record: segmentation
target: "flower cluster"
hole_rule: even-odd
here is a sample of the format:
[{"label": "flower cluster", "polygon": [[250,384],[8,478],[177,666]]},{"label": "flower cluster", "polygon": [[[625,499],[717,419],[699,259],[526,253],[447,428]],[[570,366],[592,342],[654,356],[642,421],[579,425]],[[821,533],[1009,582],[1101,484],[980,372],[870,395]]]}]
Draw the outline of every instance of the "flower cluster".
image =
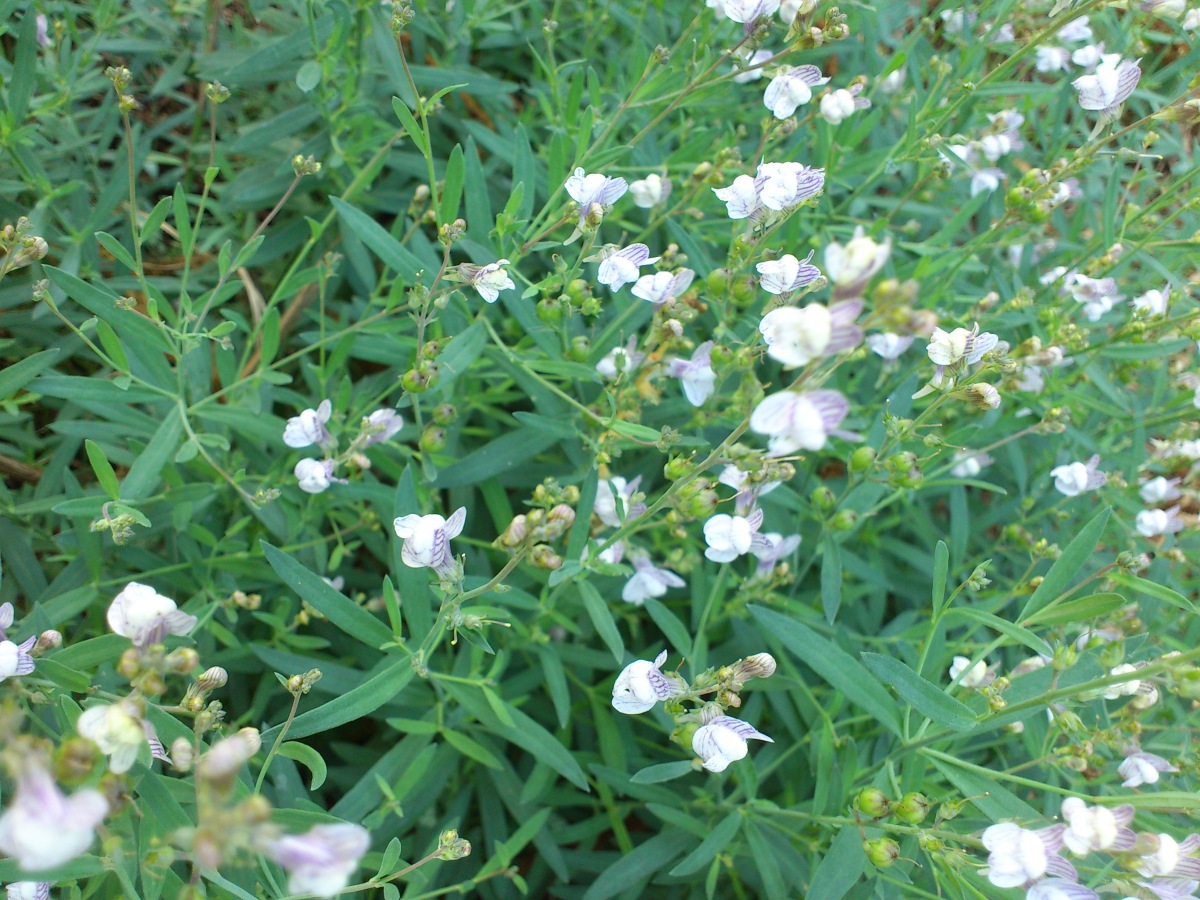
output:
[{"label": "flower cluster", "polygon": [[375,410],[361,420],[359,433],[354,437],[346,451],[335,455],[339,440],[329,431],[327,426],[332,416],[332,402],[326,398],[314,409],[310,408],[287,420],[282,439],[288,447],[299,449],[315,446],[324,452],[324,459],[304,458],[295,465],[294,474],[302,491],[313,494],[325,492],[333,483],[346,484],[347,479],[335,477],[340,466],[347,465],[362,469],[369,468],[370,462],[362,451],[371,446],[390,440],[404,425],[403,419],[395,410],[386,408]]}]

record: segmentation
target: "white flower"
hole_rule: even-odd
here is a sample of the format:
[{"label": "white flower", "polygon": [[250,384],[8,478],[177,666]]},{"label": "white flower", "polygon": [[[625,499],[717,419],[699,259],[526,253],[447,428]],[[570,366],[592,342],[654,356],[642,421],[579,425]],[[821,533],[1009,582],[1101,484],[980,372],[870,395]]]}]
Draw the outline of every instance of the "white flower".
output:
[{"label": "white flower", "polygon": [[760,275],[760,285],[768,292],[775,295],[786,294],[808,285],[820,277],[820,270],[815,266],[810,264],[813,254],[811,253],[802,261],[789,253],[776,260],[759,263],[755,266]]},{"label": "white flower", "polygon": [[1133,806],[1122,806],[1111,809],[1099,805],[1088,807],[1080,798],[1070,797],[1062,802],[1061,815],[1068,828],[1063,833],[1063,842],[1075,855],[1084,856],[1091,852],[1114,849],[1123,850],[1133,846],[1134,834],[1126,827],[1133,818],[1134,810]]},{"label": "white flower", "polygon": [[134,763],[141,748],[147,741],[142,722],[126,702],[111,704],[99,704],[88,708],[79,717],[76,727],[81,736],[95,743],[105,755],[110,757],[109,770],[118,774],[128,771]]},{"label": "white flower", "polygon": [[400,414],[395,409],[386,408],[372,411],[364,420],[362,426],[362,434],[367,435],[362,446],[369,446],[387,441],[402,429],[404,423]]},{"label": "white flower", "polygon": [[1085,110],[1100,111],[1107,115],[1114,113],[1117,107],[1131,95],[1140,78],[1139,60],[1134,61],[1121,59],[1116,53],[1104,56],[1092,74],[1082,76],[1073,82],[1080,104]]},{"label": "white flower", "polygon": [[[635,519],[645,511],[646,507],[644,503],[633,503],[632,498],[638,487],[640,476],[629,482],[618,476],[599,481],[593,508],[593,512],[603,524],[613,527],[620,527],[626,519]],[[618,496],[621,502],[619,510],[617,503]]]},{"label": "white flower", "polygon": [[968,479],[977,477],[984,467],[992,463],[992,458],[986,453],[975,453],[967,451],[957,451],[954,456],[955,462],[950,471],[954,477]]},{"label": "white flower", "polygon": [[796,534],[786,536],[776,532],[770,532],[762,535],[769,546],[752,546],[751,551],[758,560],[756,575],[763,576],[770,574],[781,559],[791,555],[799,546],[802,540],[800,535]]},{"label": "white flower", "polygon": [[771,550],[771,546],[764,536],[757,534],[763,519],[762,510],[756,510],[746,517],[723,514],[715,514],[705,522],[703,530],[707,546],[705,557],[717,563],[728,563],[740,556],[753,551],[764,552]]},{"label": "white flower", "polygon": [[732,717],[720,715],[698,729],[693,736],[692,743],[693,750],[703,761],[704,768],[713,772],[722,772],[730,763],[744,758],[748,752],[748,739],[755,739],[773,743],[773,739],[759,732],[750,724]]},{"label": "white flower", "polygon": [[964,362],[968,364],[978,363],[986,353],[992,350],[998,344],[998,337],[991,333],[980,333],[977,324],[970,330],[958,327],[949,333],[937,326],[930,337],[927,352],[930,360],[940,366],[952,366]]},{"label": "white flower", "polygon": [[1200,878],[1200,860],[1191,855],[1200,847],[1200,835],[1192,834],[1178,842],[1168,834],[1147,834],[1138,835],[1133,851],[1139,855],[1134,867],[1142,876],[1154,878],[1170,877],[1176,879],[1189,879],[1188,894],[1195,890],[1196,883],[1195,879]]},{"label": "white flower", "polygon": [[750,423],[751,430],[769,437],[769,456],[780,456],[792,453],[799,449],[816,450],[822,449],[831,434],[839,434],[838,427],[849,411],[849,405],[844,396],[833,389],[804,392],[783,391],[766,397],[752,412]]},{"label": "white flower", "polygon": [[671,180],[654,173],[648,175],[643,179],[636,180],[629,185],[629,191],[636,206],[640,208],[651,208],[665,202],[671,194],[672,186]]},{"label": "white flower", "polygon": [[749,218],[762,207],[755,179],[748,175],[741,175],[736,178],[731,186],[724,188],[712,188],[714,194],[726,204],[729,218],[735,220]]},{"label": "white flower", "polygon": [[616,346],[597,363],[595,367],[601,376],[609,380],[614,380],[620,375],[637,368],[645,358],[645,354],[635,350],[637,340],[636,336],[631,336],[626,344]]},{"label": "white flower", "polygon": [[[1133,679],[1111,685],[1104,689],[1102,694],[1105,699],[1113,700],[1125,696],[1132,696],[1140,690],[1142,682],[1138,679]],[[1109,672],[1109,676],[1121,676],[1136,672],[1139,667],[1132,664],[1124,663],[1115,667]]]},{"label": "white flower", "polygon": [[880,91],[886,94],[893,94],[900,90],[904,83],[906,74],[906,66],[902,66],[892,71],[877,83]]},{"label": "white flower", "polygon": [[1103,473],[1097,471],[1100,456],[1096,455],[1089,459],[1087,463],[1074,462],[1056,467],[1050,471],[1050,475],[1055,481],[1055,487],[1058,491],[1066,496],[1071,497],[1096,489],[1106,483],[1108,477]]},{"label": "white flower", "polygon": [[687,290],[694,278],[694,271],[688,268],[684,268],[675,273],[662,272],[641,276],[630,291],[633,295],[656,304],[663,304],[678,297]]},{"label": "white flower", "polygon": [[1177,478],[1169,479],[1159,476],[1147,481],[1138,491],[1144,503],[1154,504],[1176,500],[1182,496],[1179,487],[1181,479]]},{"label": "white flower", "polygon": [[199,778],[213,782],[226,782],[234,778],[242,768],[261,748],[261,735],[257,728],[246,727],[233,734],[218,741],[196,761],[196,773]]},{"label": "white flower", "polygon": [[322,401],[316,409],[306,409],[296,416],[288,419],[283,435],[283,441],[287,446],[299,449],[315,444],[323,448],[331,447],[335,442],[325,426],[331,416],[331,401],[327,399]]},{"label": "white flower", "polygon": [[515,290],[516,286],[504,267],[511,264],[507,259],[501,259],[495,262],[482,266],[478,266],[466,263],[460,264],[457,268],[460,276],[466,283],[471,285],[487,303],[495,303],[501,290]]},{"label": "white flower", "polygon": [[461,533],[465,523],[466,507],[460,507],[448,518],[433,514],[423,516],[415,514],[398,517],[393,522],[396,535],[404,540],[400,557],[406,565],[413,568],[430,567],[443,574],[451,569],[454,563],[454,557],[450,552],[449,541]]},{"label": "white flower", "polygon": [[1179,771],[1161,756],[1140,751],[1135,751],[1126,756],[1118,768],[1118,772],[1123,778],[1122,787],[1136,787],[1146,784],[1156,784],[1160,779],[1161,773],[1166,772],[1170,773]]},{"label": "white flower", "polygon": [[1180,18],[1186,10],[1186,0],[1140,0],[1138,5],[1140,10],[1164,18]]},{"label": "white flower", "polygon": [[1149,509],[1140,511],[1136,516],[1135,521],[1136,530],[1143,536],[1149,538],[1171,533],[1176,533],[1183,529],[1184,525],[1178,514],[1180,509],[1178,505],[1166,510],[1160,509]]},{"label": "white flower", "polygon": [[977,689],[989,683],[992,679],[985,661],[980,659],[973,666],[969,657],[955,656],[949,669],[949,676],[952,681],[957,679],[960,686],[970,689]]},{"label": "white flower", "polygon": [[1105,46],[1102,42],[1098,44],[1089,44],[1074,50],[1071,54],[1071,62],[1089,71],[1094,70],[1104,57]]},{"label": "white flower", "polygon": [[817,0],[782,0],[778,13],[780,20],[786,25],[791,25],[798,15],[811,13],[817,6]]},{"label": "white flower", "polygon": [[793,115],[798,106],[807,104],[812,98],[812,88],[828,83],[829,78],[822,78],[820,69],[812,65],[804,65],[795,67],[787,66],[779,71],[768,86],[764,94],[764,104],[776,118],[785,119]]},{"label": "white flower", "polygon": [[1065,42],[1090,41],[1093,37],[1093,32],[1089,25],[1087,15],[1073,20],[1062,27],[1057,33],[1058,38]]},{"label": "white flower", "polygon": [[686,582],[679,575],[668,569],[656,567],[646,555],[640,555],[633,558],[632,562],[635,572],[622,589],[622,600],[637,605],[642,605],[648,597],[656,598],[663,596],[670,587],[686,587]]},{"label": "white flower", "polygon": [[1038,72],[1051,73],[1068,70],[1070,61],[1070,51],[1062,47],[1043,45],[1036,48],[1035,67]]},{"label": "white flower", "polygon": [[790,368],[806,365],[810,361],[850,350],[861,341],[862,332],[854,323],[854,319],[862,309],[862,301],[854,300],[835,304],[828,308],[819,304],[811,304],[802,308],[780,307],[765,315],[759,325],[770,357]]},{"label": "white flower", "polygon": [[1013,823],[1001,823],[985,829],[982,836],[982,841],[989,854],[987,867],[980,871],[997,887],[1022,887],[1043,877],[1048,872],[1051,856],[1061,845],[1061,827],[1036,831],[1024,829]]},{"label": "white flower", "polygon": [[667,372],[669,376],[680,380],[686,397],[691,405],[700,408],[714,393],[716,377],[711,364],[712,341],[706,341],[695,349],[690,360],[672,358],[668,360]]},{"label": "white flower", "polygon": [[570,197],[580,205],[579,223],[581,228],[593,206],[598,206],[602,209],[613,205],[628,190],[628,185],[624,178],[616,177],[608,177],[598,173],[587,174],[583,168],[576,168],[565,184],[565,188]]},{"label": "white flower", "polygon": [[992,193],[1000,187],[1005,177],[1004,172],[997,168],[989,167],[976,170],[972,173],[970,185],[970,195],[974,196],[984,192]]},{"label": "white flower", "polygon": [[781,163],[764,163],[758,166],[755,184],[762,205],[771,210],[782,212],[789,210],[822,193],[825,179],[824,169],[810,167],[799,163],[785,162]]},{"label": "white flower", "polygon": [[851,239],[844,246],[833,241],[827,245],[824,252],[825,272],[834,287],[834,296],[839,297],[858,296],[869,280],[882,269],[890,255],[891,246],[890,237],[881,244],[866,236],[863,227],[858,225]]},{"label": "white flower", "polygon": [[347,886],[362,857],[370,847],[370,836],[368,831],[360,825],[349,823],[314,825],[302,835],[288,835],[271,841],[268,846],[268,853],[272,859],[289,872],[288,891],[293,894],[311,894],[325,898],[335,897]]},{"label": "white flower", "polygon": [[840,89],[831,92],[822,97],[819,106],[820,112],[823,118],[832,125],[838,125],[857,110],[866,109],[871,105],[869,99],[857,97],[863,88],[862,84],[856,84],[847,89]]},{"label": "white flower", "polygon": [[948,9],[940,11],[940,16],[947,34],[955,35],[963,33],[964,29],[973,25],[977,19],[977,13],[969,13],[963,9]]},{"label": "white flower", "polygon": [[615,681],[612,691],[612,705],[617,711],[631,715],[646,712],[658,702],[682,694],[684,687],[677,676],[662,674],[661,667],[667,658],[668,652],[664,649],[653,662],[646,660],[637,660],[625,667]]},{"label": "white flower", "polygon": [[1115,303],[1124,298],[1116,293],[1117,287],[1115,279],[1111,278],[1094,279],[1079,273],[1073,273],[1067,277],[1066,281],[1069,291],[1075,300],[1084,305],[1084,312],[1089,321],[1097,321],[1106,313],[1112,309]]},{"label": "white flower", "polygon": [[49,774],[36,764],[31,764],[18,778],[14,797],[8,799],[9,806],[0,817],[0,852],[13,857],[24,872],[35,872],[55,868],[81,855],[92,843],[96,826],[108,812],[108,802],[100,792],[93,789],[82,789],[69,797],[63,794]]},{"label": "white flower", "polygon": [[1166,285],[1161,291],[1157,289],[1151,289],[1134,298],[1130,301],[1134,309],[1147,315],[1166,315],[1170,293],[1170,286]]},{"label": "white flower", "polygon": [[768,16],[776,12],[780,5],[780,0],[723,0],[724,12],[726,16],[736,22],[745,24],[753,22],[760,18]]},{"label": "white flower", "polygon": [[756,484],[747,484],[749,473],[740,469],[735,464],[729,464],[724,467],[718,478],[718,482],[735,489],[738,493],[735,498],[735,506],[738,515],[745,515],[753,508],[758,497],[766,495],[781,485],[783,481],[774,481],[760,482]]},{"label": "white flower", "polygon": [[1200,7],[1196,7],[1188,10],[1181,24],[1182,29],[1190,31],[1200,28]]},{"label": "white flower", "polygon": [[766,49],[760,49],[751,53],[744,48],[735,52],[738,58],[745,62],[741,65],[735,64],[734,69],[735,74],[732,79],[734,83],[744,84],[759,80],[764,76],[762,65],[775,56],[774,52]]},{"label": "white flower", "polygon": [[197,624],[196,617],[178,610],[175,601],[156,592],[153,588],[132,581],[113,599],[107,612],[107,623],[114,633],[128,638],[138,647],[145,647],[162,641],[167,634],[185,635]]},{"label": "white flower", "polygon": [[868,335],[865,340],[868,347],[877,355],[889,362],[897,359],[907,350],[915,340],[915,336],[901,336],[890,332]]},{"label": "white flower", "polygon": [[[50,900],[50,882],[14,882],[6,886],[7,900]],[[39,19],[45,18],[39,15]]]},{"label": "white flower", "polygon": [[33,672],[35,668],[35,663],[29,652],[37,641],[37,636],[32,636],[20,644],[6,639],[0,641],[0,682],[10,677],[27,675]]},{"label": "white flower", "polygon": [[1055,877],[1044,879],[1030,886],[1025,896],[1025,900],[1099,900],[1100,895],[1088,888],[1068,879]]},{"label": "white flower", "polygon": [[334,477],[336,462],[332,460],[320,460],[308,458],[299,461],[294,468],[294,474],[297,479],[299,487],[305,492],[315,494],[325,492],[333,483],[343,481]]},{"label": "white flower", "polygon": [[639,267],[656,263],[661,257],[650,257],[647,245],[638,242],[622,249],[610,247],[600,252],[601,261],[598,270],[597,280],[615,292],[625,285],[639,280]]}]

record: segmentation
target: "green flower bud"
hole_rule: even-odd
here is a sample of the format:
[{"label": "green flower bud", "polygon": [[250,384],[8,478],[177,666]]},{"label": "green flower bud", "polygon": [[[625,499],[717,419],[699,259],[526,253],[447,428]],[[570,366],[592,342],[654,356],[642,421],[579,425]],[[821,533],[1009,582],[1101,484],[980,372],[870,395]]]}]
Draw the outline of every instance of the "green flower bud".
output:
[{"label": "green flower bud", "polygon": [[899,856],[900,850],[897,842],[889,838],[877,838],[863,842],[863,848],[869,861],[877,868],[887,868],[894,865]]},{"label": "green flower bud", "polygon": [[444,429],[436,425],[430,425],[423,431],[419,440],[419,445],[422,451],[429,452],[435,452],[443,450],[446,444],[446,433]]},{"label": "green flower bud", "polygon": [[572,339],[570,347],[568,351],[568,355],[571,360],[577,362],[585,362],[590,352],[590,343],[587,337],[583,335],[577,335]]},{"label": "green flower bud", "polygon": [[692,471],[693,465],[692,456],[687,457],[672,457],[664,467],[664,476],[671,481],[675,481],[684,477]]},{"label": "green flower bud", "polygon": [[903,796],[893,811],[897,818],[906,823],[912,825],[920,824],[926,817],[930,808],[930,802],[924,795],[918,792],[909,792]]},{"label": "green flower bud", "polygon": [[868,470],[875,464],[876,452],[874,448],[865,446],[855,450],[850,459],[849,466],[851,472],[860,473]]},{"label": "green flower bud", "polygon": [[813,506],[822,511],[826,511],[832,509],[836,502],[836,497],[831,489],[823,485],[815,488],[810,497]]},{"label": "green flower bud", "polygon": [[728,270],[724,269],[715,269],[708,274],[705,284],[709,293],[722,296],[725,294],[730,282],[730,274]]},{"label": "green flower bud", "polygon": [[562,318],[564,310],[564,306],[559,297],[545,297],[539,301],[536,307],[538,318],[544,322],[551,324],[559,322]]},{"label": "green flower bud", "polygon": [[851,531],[857,524],[858,514],[852,510],[839,510],[830,522],[830,527],[836,531]]},{"label": "green flower bud", "polygon": [[866,787],[857,794],[853,802],[854,809],[874,819],[882,818],[889,814],[891,807],[891,802],[883,792],[876,788]]}]

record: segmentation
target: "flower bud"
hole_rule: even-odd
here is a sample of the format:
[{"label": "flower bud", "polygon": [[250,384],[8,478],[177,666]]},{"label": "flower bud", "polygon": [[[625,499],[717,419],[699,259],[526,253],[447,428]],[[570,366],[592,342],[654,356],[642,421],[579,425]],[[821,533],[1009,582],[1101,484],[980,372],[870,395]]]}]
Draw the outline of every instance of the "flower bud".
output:
[{"label": "flower bud", "polygon": [[440,859],[450,861],[464,858],[470,855],[472,848],[469,842],[459,837],[457,831],[452,828],[440,834],[438,849]]},{"label": "flower bud", "polygon": [[912,825],[920,824],[926,817],[930,808],[930,802],[924,795],[918,792],[909,792],[902,797],[898,804],[894,807],[893,811],[897,818],[906,823]]},{"label": "flower bud", "polygon": [[894,865],[900,854],[900,849],[897,842],[889,838],[877,838],[864,841],[863,848],[869,861],[877,868],[887,868]]},{"label": "flower bud", "polygon": [[664,467],[664,475],[668,480],[675,481],[684,477],[692,471],[693,467],[693,459],[691,455],[688,457],[672,457]]},{"label": "flower bud", "polygon": [[889,814],[891,807],[891,802],[883,792],[876,788],[868,787],[862,789],[856,796],[853,803],[855,809],[864,814],[874,819],[881,818]]},{"label": "flower bud", "polygon": [[141,653],[136,647],[132,647],[125,650],[122,654],[118,662],[116,669],[119,674],[128,679],[132,679],[137,676],[141,669]]},{"label": "flower bud", "polygon": [[742,659],[731,667],[734,676],[737,681],[743,682],[756,678],[767,678],[775,673],[777,666],[776,660],[771,654],[763,652]]},{"label": "flower bud", "polygon": [[194,760],[194,748],[192,742],[184,737],[179,737],[172,742],[170,752],[173,768],[181,772],[189,772]]},{"label": "flower bud", "polygon": [[823,485],[816,487],[812,493],[810,499],[814,507],[820,510],[825,511],[832,509],[836,502],[836,497],[831,489]]},{"label": "flower bud", "polygon": [[834,516],[830,522],[830,527],[836,531],[850,531],[854,529],[857,523],[858,514],[852,510],[844,509],[838,511]]},{"label": "flower bud", "polygon": [[80,784],[91,777],[101,756],[100,748],[93,741],[79,737],[72,737],[65,740],[55,753],[54,762],[54,774],[56,779],[69,786]]},{"label": "flower bud", "polygon": [[440,425],[448,425],[455,421],[457,417],[457,409],[451,404],[447,403],[443,403],[434,408],[432,415],[433,421]]},{"label": "flower bud", "polygon": [[248,727],[242,729],[234,735],[223,739],[218,742],[197,760],[196,765],[197,776],[214,783],[228,783],[234,778],[239,770],[257,753],[261,746],[261,739],[258,729]]},{"label": "flower bud", "polygon": [[31,655],[38,656],[43,654],[51,650],[61,647],[63,640],[61,632],[51,629],[42,632],[39,636],[37,641],[31,651]]},{"label": "flower bud", "polygon": [[512,548],[519,546],[527,539],[528,531],[525,515],[516,515],[498,539],[498,543],[502,546]]},{"label": "flower bud", "polygon": [[549,545],[543,544],[538,544],[532,550],[530,556],[530,560],[536,567],[551,570],[561,568],[563,561],[561,557],[554,553],[553,549]]},{"label": "flower bud", "polygon": [[850,458],[849,467],[851,472],[860,473],[869,470],[874,464],[876,456],[876,450],[871,447],[865,446],[856,449]]},{"label": "flower bud", "polygon": [[431,424],[424,429],[419,439],[419,445],[422,451],[429,452],[437,452],[443,450],[446,445],[446,433],[444,429],[439,426]]},{"label": "flower bud", "polygon": [[980,382],[967,386],[962,392],[963,398],[980,410],[997,409],[1001,403],[1001,397],[997,389],[992,385]]},{"label": "flower bud", "polygon": [[194,648],[184,647],[172,651],[165,657],[165,662],[170,671],[179,674],[187,674],[193,671],[199,664],[200,660],[199,654]]}]

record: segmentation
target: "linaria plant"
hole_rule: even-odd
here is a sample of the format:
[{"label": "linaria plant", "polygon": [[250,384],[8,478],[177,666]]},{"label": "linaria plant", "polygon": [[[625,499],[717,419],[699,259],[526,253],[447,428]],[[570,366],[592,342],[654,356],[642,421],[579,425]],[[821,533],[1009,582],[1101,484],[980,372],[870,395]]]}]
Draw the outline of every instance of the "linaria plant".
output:
[{"label": "linaria plant", "polygon": [[734,0],[574,3],[443,0],[132,3],[11,0],[0,24],[0,873],[9,897],[733,897],[1179,900],[1200,894],[1195,705],[1200,701],[1200,365],[1197,0],[996,0],[836,5],[828,0]]}]

